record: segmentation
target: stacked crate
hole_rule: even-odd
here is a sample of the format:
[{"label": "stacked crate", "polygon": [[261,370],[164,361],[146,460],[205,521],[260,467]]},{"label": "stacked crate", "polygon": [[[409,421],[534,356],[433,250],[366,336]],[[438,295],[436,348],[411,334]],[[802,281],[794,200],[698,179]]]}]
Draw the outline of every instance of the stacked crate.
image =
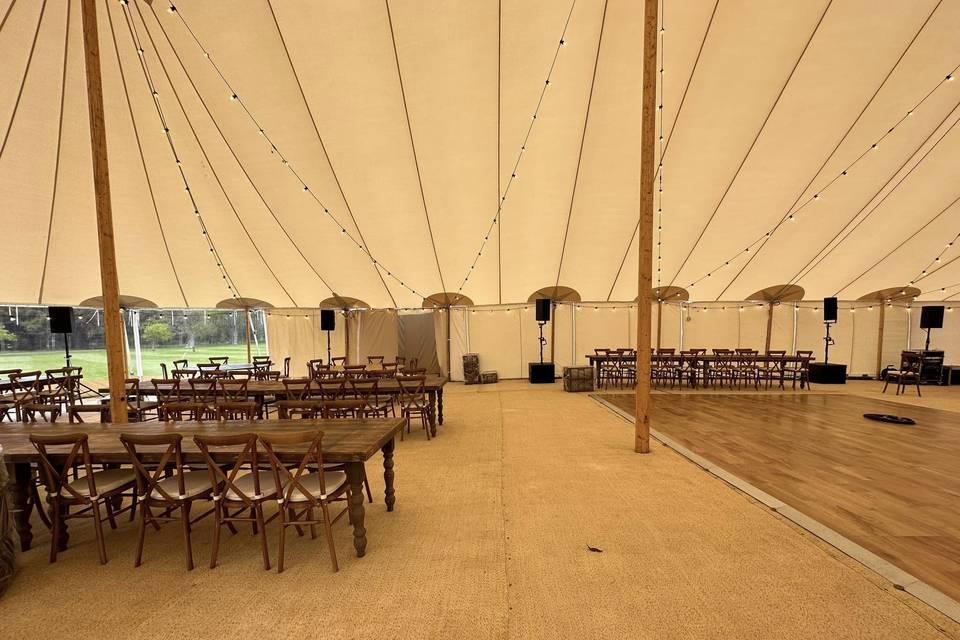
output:
[{"label": "stacked crate", "polygon": [[481,383],[485,384],[498,383],[498,373],[495,371],[482,371],[481,374]]},{"label": "stacked crate", "polygon": [[480,377],[479,354],[473,353],[468,353],[463,355],[463,371],[465,384],[479,384],[481,380]]},{"label": "stacked crate", "polygon": [[594,391],[594,369],[590,366],[574,366],[572,367],[564,367],[563,374],[564,390],[569,392]]}]

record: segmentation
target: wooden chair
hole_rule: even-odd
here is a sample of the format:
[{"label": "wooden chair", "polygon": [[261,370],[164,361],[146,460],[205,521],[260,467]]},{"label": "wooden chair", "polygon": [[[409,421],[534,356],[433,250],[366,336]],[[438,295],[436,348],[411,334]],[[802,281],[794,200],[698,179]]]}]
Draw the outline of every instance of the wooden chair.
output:
[{"label": "wooden chair", "polygon": [[188,380],[188,384],[190,391],[190,402],[194,404],[195,408],[195,420],[201,420],[205,417],[216,415],[216,407],[218,384],[218,379],[214,378],[192,378]]},{"label": "wooden chair", "polygon": [[45,370],[46,385],[41,387],[39,394],[40,401],[45,404],[57,405],[58,409],[58,414],[62,414],[65,410],[74,400],[75,389],[73,383],[76,379],[73,374],[73,367],[64,367]]},{"label": "wooden chair", "polygon": [[208,359],[211,364],[215,364],[219,366],[228,364],[229,360],[229,356],[222,356],[220,357],[209,357]]},{"label": "wooden chair", "polygon": [[371,369],[383,369],[385,357],[381,355],[369,355],[367,359],[367,367]]},{"label": "wooden chair", "polygon": [[792,388],[795,389],[798,381],[802,390],[811,388],[809,376],[809,365],[813,358],[813,351],[809,350],[798,350],[796,353],[796,360],[786,365],[784,369],[784,377],[792,382]]},{"label": "wooden chair", "polygon": [[282,377],[287,379],[290,375],[291,356],[286,356],[283,361],[283,366]]},{"label": "wooden chair", "polygon": [[733,368],[734,364],[734,353],[729,349],[713,349],[714,360],[708,364],[706,370],[705,387],[708,383],[714,388],[719,381],[721,389],[726,381],[732,389],[734,378]]},{"label": "wooden chair", "polygon": [[259,409],[256,402],[252,401],[233,402],[220,400],[215,404],[215,416],[218,421],[254,421],[259,415]]},{"label": "wooden chair", "polygon": [[[14,395],[9,393],[0,394],[0,423],[5,418],[9,418],[12,422],[14,419],[19,420],[19,416],[16,412],[16,401]],[[23,369],[15,368],[0,370],[0,376],[9,378],[10,374],[19,374]],[[10,418],[9,411],[15,411],[15,418]]]},{"label": "wooden chair", "polygon": [[269,355],[263,356],[252,356],[252,364],[257,365],[266,365],[267,368],[272,367],[273,363]]},{"label": "wooden chair", "polygon": [[[598,386],[605,388],[617,383],[619,374],[616,361],[611,358],[600,361],[598,368]],[[609,358],[616,355],[615,350],[607,348],[594,348],[595,355],[604,358]]]},{"label": "wooden chair", "polygon": [[758,374],[759,380],[765,382],[765,388],[770,389],[774,382],[778,383],[780,389],[784,389],[784,375],[786,350],[771,350],[766,354],[767,358],[763,364],[758,369]]},{"label": "wooden chair", "polygon": [[174,379],[183,380],[188,380],[196,377],[195,372],[191,370],[181,369],[173,369],[172,374]]},{"label": "wooden chair", "polygon": [[336,400],[345,397],[346,392],[345,387],[346,382],[344,378],[329,378],[322,378],[312,383],[312,395],[323,401]]},{"label": "wooden chair", "polygon": [[758,351],[751,349],[737,349],[735,358],[731,367],[731,376],[732,374],[731,386],[735,382],[740,390],[744,384],[753,383],[755,389],[759,389],[760,376],[758,362]]},{"label": "wooden chair", "polygon": [[367,370],[366,365],[346,365],[344,368],[344,374],[347,379],[354,378],[362,378],[367,376]]},{"label": "wooden chair", "polygon": [[[214,489],[207,471],[187,471],[183,463],[181,434],[169,433],[143,435],[121,433],[119,437],[136,472],[137,492],[140,503],[140,515],[138,523],[138,542],[135,563],[136,568],[141,566],[147,523],[159,531],[161,523],[180,520],[184,538],[186,567],[188,571],[194,568],[191,540],[192,525],[213,512],[211,509],[191,519],[191,511],[194,503],[201,500],[208,500]],[[146,462],[143,450],[153,460],[159,452],[159,463]],[[159,516],[153,513],[154,507],[160,510]]]},{"label": "wooden chair", "polygon": [[278,419],[315,419],[321,416],[322,409],[318,401],[307,400],[280,400],[276,403]]},{"label": "wooden chair", "polygon": [[125,389],[125,394],[127,406],[128,420],[135,421],[145,421],[151,411],[159,415],[159,403],[156,401],[146,401],[141,397],[140,386],[140,380],[137,378],[127,378],[124,383]]},{"label": "wooden chair", "polygon": [[160,378],[154,378],[149,381],[157,401],[157,415],[159,420],[164,420],[164,413],[166,405],[181,402],[180,387],[181,383],[179,379]]},{"label": "wooden chair", "polygon": [[312,359],[307,361],[307,375],[311,378],[316,378],[318,371],[324,370],[327,368],[324,363],[323,359]]},{"label": "wooden chair", "polygon": [[[221,379],[216,381],[218,396],[215,400],[215,409],[218,420],[227,419],[250,419],[261,413],[261,408],[255,400],[251,399],[248,393],[248,379]],[[250,418],[238,417],[220,417],[224,416],[236,416],[250,415]],[[227,409],[221,412],[221,405],[230,405]]]},{"label": "wooden chair", "polygon": [[179,360],[174,360],[172,363],[174,367],[174,370],[181,369],[187,369],[189,366],[188,360],[184,359]]},{"label": "wooden chair", "polygon": [[196,367],[197,369],[197,377],[204,378],[212,378],[216,376],[220,370],[221,365],[218,363],[198,363]]},{"label": "wooden chair", "polygon": [[[235,523],[248,523],[252,525],[254,534],[259,535],[264,569],[269,571],[270,565],[266,526],[276,515],[264,520],[263,505],[267,500],[275,500],[278,492],[274,486],[272,473],[262,468],[258,447],[258,436],[252,433],[211,436],[194,435],[194,440],[206,460],[210,485],[215,487],[213,494],[215,523],[210,568],[216,568],[222,527],[226,526],[236,534]],[[222,447],[237,447],[242,445],[243,449],[226,469],[211,456],[211,449]]]},{"label": "wooden chair", "polygon": [[[431,440],[430,429],[428,423],[430,416],[429,400],[425,390],[425,376],[409,376],[405,375],[396,377],[399,387],[399,401],[402,417],[406,418],[406,432],[409,434],[412,417],[418,416],[427,435],[427,440]],[[401,431],[401,440],[403,440],[403,431]]]},{"label": "wooden chair", "polygon": [[346,357],[332,357],[330,361],[332,368],[344,368],[346,365]]},{"label": "wooden chair", "polygon": [[882,392],[885,393],[889,384],[892,380],[896,380],[895,396],[905,392],[905,389],[908,384],[915,385],[918,397],[921,397],[920,383],[922,362],[922,358],[921,354],[913,352],[903,352],[901,360],[900,368],[896,370],[887,370],[885,382]]},{"label": "wooden chair", "polygon": [[[40,465],[47,493],[47,501],[51,505],[52,533],[50,563],[56,562],[60,544],[61,523],[69,519],[92,517],[101,565],[108,563],[102,524],[105,520],[109,521],[111,528],[116,529],[116,514],[129,510],[132,516],[136,508],[136,495],[132,490],[136,482],[134,471],[130,469],[113,469],[94,471],[89,451],[88,435],[83,433],[47,435],[32,434],[28,437],[40,456]],[[113,499],[124,495],[132,498],[132,505],[114,512]],[[70,447],[62,465],[55,465],[50,457],[56,453],[60,459],[63,455],[62,447]],[[85,476],[70,481],[71,472],[78,466],[82,467]],[[71,513],[71,507],[80,507],[79,511]],[[54,453],[51,448],[61,449]]]},{"label": "wooden chair", "polygon": [[[274,478],[275,493],[278,497],[278,511],[281,526],[278,560],[278,573],[283,571],[287,529],[293,525],[299,532],[304,525],[310,527],[311,539],[316,537],[315,525],[322,524],[326,535],[333,571],[339,571],[332,531],[332,525],[346,512],[348,507],[331,519],[329,505],[335,501],[344,501],[349,505],[351,495],[346,475],[342,470],[332,471],[325,469],[322,448],[322,431],[280,434],[261,434],[260,439],[263,444],[271,464]],[[284,447],[297,447],[308,443],[308,449],[299,463],[292,471],[279,458],[275,450]],[[321,518],[317,518],[318,508]]]},{"label": "wooden chair", "polygon": [[353,396],[362,402],[361,415],[365,417],[387,417],[391,414],[396,416],[395,406],[391,395],[382,395],[379,391],[379,380],[375,378],[357,378],[349,380],[350,388]]},{"label": "wooden chair", "polygon": [[42,383],[41,370],[32,371],[10,374],[9,378],[11,385],[11,397],[17,418],[23,422],[36,422],[36,415],[49,415],[49,422],[54,423],[59,413],[58,408],[43,403],[40,394]]}]

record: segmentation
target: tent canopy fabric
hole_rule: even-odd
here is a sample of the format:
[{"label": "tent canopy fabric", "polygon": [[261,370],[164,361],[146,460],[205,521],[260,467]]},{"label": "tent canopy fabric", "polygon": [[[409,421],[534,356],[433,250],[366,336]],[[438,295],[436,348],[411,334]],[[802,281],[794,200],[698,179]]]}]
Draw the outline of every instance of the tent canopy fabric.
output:
[{"label": "tent canopy fabric", "polygon": [[[637,297],[637,243],[643,3],[626,0],[366,0],[362,2],[270,0],[177,1],[97,2],[119,285],[163,307],[208,307],[233,296],[267,301],[279,307],[310,307],[330,298],[355,297],[374,307],[418,307],[434,291],[462,294],[477,304],[520,303],[546,284],[570,287],[585,300],[624,301]],[[954,174],[960,147],[960,82],[951,81],[960,62],[960,3],[931,0],[880,4],[866,0],[759,1],[696,0],[665,4],[661,15],[658,162],[653,261],[654,287],[682,286],[693,301],[739,300],[774,284],[799,285],[810,299],[835,295],[848,300],[898,285],[916,286],[923,301],[960,296],[960,196]],[[74,304],[101,295],[79,1],[0,0],[0,221],[8,232],[0,300],[10,303]]]}]

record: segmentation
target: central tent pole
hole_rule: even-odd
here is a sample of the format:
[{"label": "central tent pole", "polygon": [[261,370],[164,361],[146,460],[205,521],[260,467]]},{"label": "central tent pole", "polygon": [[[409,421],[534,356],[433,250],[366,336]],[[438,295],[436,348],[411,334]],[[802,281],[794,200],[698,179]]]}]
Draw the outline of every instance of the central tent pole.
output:
[{"label": "central tent pole", "polygon": [[877,379],[880,379],[882,368],[883,341],[885,318],[885,306],[882,298],[879,302],[879,317],[878,340],[877,347],[876,370]]},{"label": "central tent pole", "polygon": [[635,452],[650,453],[650,397],[652,260],[655,155],[654,157],[657,99],[656,95],[658,28],[658,0],[645,0],[643,46],[640,199],[638,246],[639,257],[636,367]]},{"label": "central tent pole", "polygon": [[772,335],[772,328],[774,308],[774,301],[770,301],[768,304],[768,308],[765,343],[765,353],[769,355]]},{"label": "central tent pole", "polygon": [[125,395],[126,367],[123,350],[123,323],[120,312],[118,279],[114,241],[106,134],[105,129],[96,4],[96,0],[82,0],[81,4],[89,122],[98,236],[98,241],[110,397],[110,410],[112,423],[127,423],[127,407]]},{"label": "central tent pole", "polygon": [[246,362],[248,363],[252,362],[251,353],[251,313],[249,307],[244,309],[245,313],[245,331],[246,353],[247,357]]}]

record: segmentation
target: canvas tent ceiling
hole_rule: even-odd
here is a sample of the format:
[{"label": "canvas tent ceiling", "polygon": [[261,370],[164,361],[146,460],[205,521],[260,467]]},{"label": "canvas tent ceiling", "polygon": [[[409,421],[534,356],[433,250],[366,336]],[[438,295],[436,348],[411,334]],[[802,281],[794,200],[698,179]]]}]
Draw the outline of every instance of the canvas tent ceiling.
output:
[{"label": "canvas tent ceiling", "polygon": [[[478,304],[523,301],[543,286],[571,286],[586,300],[634,300],[636,293],[642,3],[625,0],[374,1],[180,0],[171,14],[163,0],[104,0],[98,7],[120,290],[135,291],[162,306],[212,306],[232,293],[282,306],[313,306],[334,295],[360,298],[374,307],[418,307],[434,291],[460,292]],[[913,280],[928,300],[960,294],[960,245],[946,246],[960,231],[955,174],[960,146],[960,82],[945,81],[960,63],[960,3],[934,0],[879,4],[866,0],[810,1],[697,0],[665,3],[662,13],[663,193],[657,285],[686,287],[692,300],[741,299],[776,282],[801,285],[810,299],[837,294],[848,299]],[[72,304],[100,294],[79,9],[78,1],[0,0],[0,217],[7,236],[0,298],[3,302]],[[133,41],[137,37],[192,194],[186,194]],[[506,185],[510,185],[498,224],[491,224]],[[188,195],[194,195],[207,232],[204,236]]]}]

